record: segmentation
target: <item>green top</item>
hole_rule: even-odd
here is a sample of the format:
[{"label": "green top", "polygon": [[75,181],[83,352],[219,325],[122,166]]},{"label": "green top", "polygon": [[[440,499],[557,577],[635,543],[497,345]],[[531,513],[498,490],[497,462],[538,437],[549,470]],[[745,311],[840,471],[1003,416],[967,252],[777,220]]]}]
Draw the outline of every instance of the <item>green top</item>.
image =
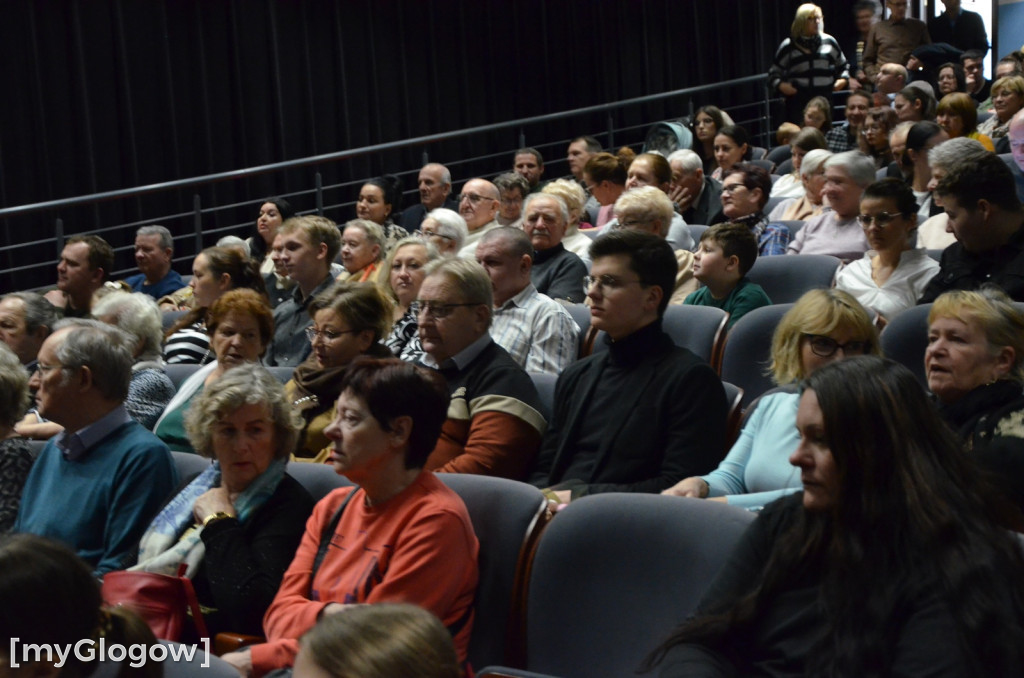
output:
[{"label": "green top", "polygon": [[737,284],[725,299],[715,299],[706,286],[699,289],[686,297],[683,304],[710,306],[722,309],[730,314],[728,325],[729,330],[745,314],[753,309],[773,304],[762,288],[744,277]]},{"label": "green top", "polygon": [[172,451],[187,452],[195,452],[185,430],[184,417],[193,402],[203,391],[203,386],[200,386],[192,396],[178,407],[166,413],[163,419],[155,429],[154,434],[162,440]]}]

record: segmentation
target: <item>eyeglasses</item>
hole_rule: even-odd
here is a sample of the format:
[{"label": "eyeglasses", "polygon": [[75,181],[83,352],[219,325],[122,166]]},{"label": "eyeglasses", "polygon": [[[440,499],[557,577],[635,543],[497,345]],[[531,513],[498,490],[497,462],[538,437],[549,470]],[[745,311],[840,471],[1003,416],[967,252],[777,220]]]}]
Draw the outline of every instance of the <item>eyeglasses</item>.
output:
[{"label": "eyeglasses", "polygon": [[600,187],[603,182],[598,182],[598,183],[586,185],[584,186],[587,192],[593,194],[594,190]]},{"label": "eyeglasses", "polygon": [[425,239],[431,237],[437,237],[441,238],[445,240],[452,240],[456,239],[452,236],[444,234],[437,232],[420,230],[418,231],[414,231],[413,235],[421,239]]},{"label": "eyeglasses", "polygon": [[640,227],[644,226],[649,222],[641,220],[631,220],[627,221],[619,220],[619,226],[623,228],[631,229]]},{"label": "eyeglasses", "polygon": [[863,227],[867,228],[874,222],[875,225],[880,228],[884,228],[894,219],[903,215],[896,213],[882,212],[875,215],[861,214],[857,216],[857,220]]},{"label": "eyeglasses", "polygon": [[448,317],[456,307],[470,307],[482,305],[478,302],[458,303],[445,303],[437,301],[421,300],[415,300],[418,307],[417,316],[425,316],[435,320],[442,320]]},{"label": "eyeglasses", "polygon": [[482,201],[488,200],[492,201],[496,201],[496,199],[492,197],[484,196],[476,194],[464,193],[458,196],[458,202],[462,202],[464,200],[468,200],[474,205],[478,204]]},{"label": "eyeglasses", "polygon": [[41,362],[37,362],[36,369],[40,376],[44,376],[52,371],[56,370],[60,370],[64,369],[64,365],[45,365]]},{"label": "eyeglasses", "polygon": [[743,189],[747,187],[742,183],[733,183],[735,184],[723,185],[721,191],[722,194],[730,194],[740,189]]},{"label": "eyeglasses", "polygon": [[639,280],[622,281],[608,274],[599,277],[589,276],[583,277],[584,288],[588,290],[596,284],[600,289],[603,294],[623,287],[629,284],[634,284],[645,285]]},{"label": "eyeglasses", "polygon": [[324,342],[329,343],[334,341],[344,334],[352,333],[356,333],[362,330],[347,330],[343,331],[325,330],[318,330],[313,327],[305,327],[305,333],[308,339],[312,343],[317,337],[321,338]]},{"label": "eyeglasses", "polygon": [[510,197],[504,196],[500,199],[500,203],[510,205],[521,204],[525,201],[523,197]]},{"label": "eyeglasses", "polygon": [[828,336],[811,334],[803,334],[808,341],[812,351],[816,355],[820,357],[827,358],[832,357],[839,349],[843,350],[844,355],[863,355],[867,353],[872,345],[867,341],[850,341],[844,344],[840,344]]}]

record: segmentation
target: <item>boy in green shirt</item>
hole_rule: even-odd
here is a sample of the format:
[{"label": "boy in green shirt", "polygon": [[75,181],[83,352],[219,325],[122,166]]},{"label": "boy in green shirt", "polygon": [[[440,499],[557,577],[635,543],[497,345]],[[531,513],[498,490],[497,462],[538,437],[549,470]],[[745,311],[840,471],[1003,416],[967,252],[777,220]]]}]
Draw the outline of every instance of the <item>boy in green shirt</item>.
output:
[{"label": "boy in green shirt", "polygon": [[745,224],[722,223],[710,227],[702,234],[699,247],[694,256],[693,276],[705,286],[685,297],[684,304],[712,306],[730,312],[729,329],[747,312],[772,303],[760,286],[747,280],[745,276],[757,259],[758,253],[757,238]]}]

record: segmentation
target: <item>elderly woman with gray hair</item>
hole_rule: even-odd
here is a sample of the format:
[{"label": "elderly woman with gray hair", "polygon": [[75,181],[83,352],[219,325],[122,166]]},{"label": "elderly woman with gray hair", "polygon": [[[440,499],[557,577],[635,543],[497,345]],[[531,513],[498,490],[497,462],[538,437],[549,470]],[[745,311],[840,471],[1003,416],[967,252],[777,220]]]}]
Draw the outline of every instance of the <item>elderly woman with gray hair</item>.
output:
[{"label": "elderly woman with gray hair", "polygon": [[285,397],[283,386],[261,366],[249,363],[233,368],[202,391],[186,415],[185,426],[193,448],[201,455],[213,458],[213,463],[164,506],[140,540],[138,563],[131,569],[175,575],[182,564],[193,581],[210,634],[226,630],[255,635],[262,634],[262,619],[298,546],[314,503],[307,491],[286,472],[287,458],[295,446],[302,422]]},{"label": "elderly woman with gray hair", "polygon": [[134,341],[132,375],[125,407],[129,414],[146,428],[151,430],[176,392],[174,385],[166,374],[161,356],[163,336],[161,312],[152,298],[142,293],[112,292],[93,302],[92,313],[96,319],[117,327],[130,335]]},{"label": "elderly woman with gray hair", "polygon": [[794,220],[806,221],[812,217],[820,215],[824,209],[823,199],[824,177],[824,164],[833,155],[829,150],[817,149],[806,153],[801,162],[799,173],[804,190],[803,195],[798,198],[791,198],[781,201],[770,213],[768,218],[770,222]]},{"label": "elderly woman with gray hair", "polygon": [[17,515],[23,486],[33,463],[34,456],[28,442],[15,434],[15,426],[29,406],[30,396],[28,385],[28,374],[15,353],[5,344],[0,341],[0,533],[8,532],[13,526]]},{"label": "elderly woman with gray hair", "polygon": [[465,220],[459,213],[447,208],[436,208],[427,214],[418,231],[412,234],[433,244],[443,257],[450,258],[456,257],[468,238],[468,230]]},{"label": "elderly woman with gray hair", "polygon": [[860,213],[860,201],[865,188],[875,181],[876,172],[873,160],[856,150],[834,155],[825,162],[825,179],[823,194],[832,209],[807,221],[805,225],[788,245],[787,254],[824,254],[834,256],[845,261],[860,259],[868,249],[868,242],[857,218]]}]

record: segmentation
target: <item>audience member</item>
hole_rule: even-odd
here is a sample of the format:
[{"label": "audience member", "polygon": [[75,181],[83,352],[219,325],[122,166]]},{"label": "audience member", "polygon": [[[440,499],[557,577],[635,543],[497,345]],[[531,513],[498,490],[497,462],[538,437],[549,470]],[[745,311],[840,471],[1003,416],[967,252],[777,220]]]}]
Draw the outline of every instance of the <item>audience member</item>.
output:
[{"label": "audience member", "polygon": [[718,167],[714,146],[715,138],[720,130],[727,126],[734,124],[732,118],[725,112],[715,106],[702,106],[697,111],[692,124],[693,141],[691,147],[702,159],[705,174],[711,176]]},{"label": "audience member", "polygon": [[114,253],[109,244],[98,235],[72,236],[66,241],[57,268],[57,289],[46,293],[45,297],[57,308],[62,309],[65,317],[89,317],[93,293],[107,282],[114,265]]},{"label": "audience member", "polygon": [[961,55],[960,60],[965,73],[967,92],[979,105],[990,98],[991,87],[992,83],[985,78],[983,71],[984,53],[978,50],[967,50]]},{"label": "audience member", "polygon": [[340,395],[341,375],[350,363],[361,354],[377,358],[392,357],[390,350],[381,343],[391,320],[391,305],[376,284],[351,282],[336,284],[315,297],[309,305],[309,313],[314,323],[304,331],[312,348],[311,356],[295,368],[285,390],[288,400],[301,415],[304,422],[297,445],[292,448],[296,460],[323,463],[327,461],[330,443],[324,431],[333,418],[333,405]]},{"label": "audience member", "polygon": [[[438,616],[451,632],[459,662],[464,661],[473,626],[474,600],[479,574],[477,562],[479,545],[462,499],[423,466],[443,424],[448,403],[443,381],[435,374],[395,359],[378,360],[362,358],[346,371],[335,418],[326,431],[333,444],[331,461],[336,471],[355,485],[332,491],[316,505],[300,544],[263,622],[267,641],[223,656],[243,674],[261,676],[274,669],[292,665],[298,648],[298,639],[320,619],[337,614],[345,618],[360,605],[370,609],[380,602],[411,602]],[[353,647],[343,650],[354,657],[366,648]]]},{"label": "audience member", "polygon": [[465,219],[458,212],[445,208],[437,208],[428,213],[416,235],[425,239],[436,247],[441,255],[449,258],[457,256],[464,246],[469,235]]},{"label": "audience member", "polygon": [[214,461],[165,505],[142,536],[136,565],[129,569],[175,576],[183,565],[194,586],[210,635],[223,631],[248,634],[262,634],[261,620],[274,597],[299,544],[314,503],[307,490],[286,472],[287,458],[295,448],[302,422],[287,400],[280,382],[262,367],[250,364],[233,369],[198,396],[186,418],[186,428],[195,452]]},{"label": "audience member", "polygon": [[427,264],[440,258],[440,254],[430,241],[414,238],[408,238],[396,244],[387,261],[384,276],[388,281],[388,290],[394,304],[392,317],[393,325],[383,343],[397,357],[410,362],[422,361],[423,351],[418,338],[417,325],[418,306],[416,302],[425,276]]},{"label": "audience member", "polygon": [[284,223],[279,232],[282,242],[281,258],[290,278],[297,282],[292,295],[273,310],[274,336],[266,351],[265,364],[295,367],[307,358],[311,349],[304,331],[312,322],[307,310],[311,299],[335,283],[329,266],[338,254],[341,247],[341,236],[335,223],[322,217],[296,217]]},{"label": "audience member", "polygon": [[523,230],[530,238],[534,248],[531,280],[537,291],[554,299],[571,303],[582,303],[584,299],[582,282],[587,273],[587,267],[579,257],[566,249],[562,243],[568,224],[568,211],[563,200],[555,195],[539,193],[533,193],[526,199],[524,206]]},{"label": "audience member", "polygon": [[418,189],[420,202],[403,210],[401,217],[401,227],[408,232],[413,233],[420,229],[422,223],[428,213],[435,209],[442,208],[457,210],[458,206],[456,202],[450,199],[452,184],[450,171],[443,165],[436,163],[428,163],[422,167],[418,175]]},{"label": "audience member", "polygon": [[264,297],[251,290],[240,288],[226,293],[216,300],[208,311],[207,323],[211,344],[216,360],[203,366],[182,382],[152,430],[174,451],[193,452],[185,426],[185,415],[193,399],[230,369],[242,364],[259,362],[274,333],[273,314]]},{"label": "audience member", "polygon": [[[958,63],[947,62],[941,65],[938,70],[937,74],[938,96],[942,97],[955,92],[967,93],[966,77],[962,66]],[[977,107],[977,101],[973,104]]]},{"label": "audience member", "polygon": [[861,129],[865,121],[868,110],[872,103],[872,97],[869,91],[857,89],[851,92],[847,98],[844,112],[845,120],[842,124],[833,125],[831,129],[825,135],[827,147],[831,152],[836,153],[857,149]]},{"label": "audience member", "polygon": [[930,303],[945,291],[960,289],[972,290],[985,283],[992,283],[1000,287],[1015,301],[1024,301],[1024,212],[1014,190],[1013,178],[1007,165],[993,154],[973,161],[957,163],[947,168],[945,177],[938,182],[935,190],[949,218],[949,226],[958,241],[943,252],[938,273],[929,283],[918,303]]},{"label": "audience member", "polygon": [[530,192],[529,185],[523,176],[515,172],[510,172],[497,176],[493,183],[498,189],[500,197],[500,206],[496,220],[500,226],[516,226],[521,224],[523,202],[526,196]]},{"label": "audience member", "polygon": [[720,308],[730,314],[728,328],[732,327],[743,315],[753,309],[772,304],[762,288],[745,277],[757,259],[758,251],[756,236],[743,224],[722,223],[712,226],[702,233],[699,247],[694,257],[693,276],[705,286],[686,297],[684,304],[708,306]]},{"label": "audience member", "polygon": [[993,83],[991,89],[992,103],[994,110],[994,114],[978,126],[978,132],[991,138],[994,144],[996,153],[1005,153],[1010,152],[1008,136],[1010,122],[1014,115],[1024,108],[1024,77],[1018,75],[1000,79]]},{"label": "audience member", "polygon": [[295,210],[286,199],[278,197],[267,198],[261,205],[257,221],[257,234],[248,238],[246,242],[249,256],[258,263],[261,276],[273,276],[275,270],[273,262],[270,256],[274,240],[280,227],[284,221],[295,216]]},{"label": "audience member", "polygon": [[805,127],[794,137],[790,144],[792,151],[791,159],[793,171],[781,177],[772,184],[771,197],[782,198],[798,198],[804,195],[804,189],[800,174],[801,163],[805,154],[809,151],[826,148],[825,138],[819,129],[812,127]]},{"label": "audience member", "polygon": [[968,50],[978,50],[983,54],[988,51],[989,46],[987,33],[981,16],[977,13],[965,10],[961,6],[961,0],[942,0],[945,10],[941,15],[928,17],[928,30],[931,40],[936,43],[947,43],[963,51]]},{"label": "audience member", "polygon": [[565,202],[569,216],[568,228],[562,242],[566,249],[578,256],[589,266],[588,251],[592,238],[580,232],[581,221],[587,214],[585,210],[588,200],[586,193],[581,184],[573,180],[563,179],[557,179],[547,183],[540,193],[557,196]]},{"label": "audience member", "polygon": [[878,73],[875,94],[873,101],[873,106],[882,106],[891,105],[896,93],[904,89],[909,83],[909,74],[905,66],[900,63],[884,63]]},{"label": "audience member", "polygon": [[[933,194],[933,202],[941,208],[941,199],[934,195],[934,190],[938,183],[954,165],[964,162],[973,162],[991,154],[978,141],[964,137],[960,137],[941,143],[928,152],[928,160],[931,171],[931,179],[927,187]],[[944,249],[957,241],[948,225],[949,218],[945,211],[940,211],[919,225],[917,235],[917,246],[926,249]]]},{"label": "audience member", "polygon": [[904,180],[912,179],[912,164],[904,165],[904,159],[906,155],[906,149],[907,137],[914,123],[898,123],[892,130],[889,135],[889,147],[892,153],[893,161],[887,169],[886,178],[898,178]]},{"label": "audience member", "polygon": [[795,423],[800,396],[797,387],[818,368],[835,361],[866,354],[880,355],[878,336],[868,312],[848,293],[832,289],[816,289],[805,293],[781,319],[772,337],[770,363],[773,379],[779,387],[760,396],[747,410],[744,425],[739,438],[717,469],[706,475],[687,478],[661,493],[676,496],[713,499],[756,510],[781,497],[802,489],[799,472],[787,461],[800,442]]},{"label": "audience member", "polygon": [[[275,308],[291,297],[295,287],[295,281],[288,276],[288,271],[284,264],[283,254],[284,248],[284,238],[279,232],[274,238],[269,256],[274,268],[273,273],[263,275],[266,290],[271,308]],[[336,266],[341,269],[340,265],[332,263],[332,275]]]},{"label": "audience member", "polygon": [[677,210],[687,224],[709,225],[726,220],[722,211],[721,194],[721,183],[706,175],[699,154],[689,149],[680,149],[667,156],[672,172],[672,187],[668,194]]},{"label": "audience member", "polygon": [[862,130],[859,145],[859,151],[872,159],[876,169],[882,169],[887,167],[894,161],[890,143],[890,134],[898,123],[898,118],[896,112],[887,106],[873,108],[869,110]]},{"label": "audience member", "polygon": [[117,291],[107,294],[93,304],[93,314],[96,319],[119,328],[131,337],[132,342],[129,346],[133,359],[127,396],[124,401],[125,411],[146,429],[151,430],[169,402],[175,394],[176,389],[164,370],[164,364],[161,358],[162,330],[162,316],[155,302],[147,295]]},{"label": "audience member", "polygon": [[929,188],[931,177],[931,169],[929,163],[929,154],[933,148],[948,140],[948,135],[935,122],[923,121],[914,124],[908,132],[905,152],[903,160],[904,173],[910,176],[910,183],[919,206],[918,214],[921,219],[926,219],[941,211],[941,206],[932,199],[932,192]]},{"label": "audience member", "polygon": [[807,3],[798,6],[788,37],[779,45],[769,72],[769,88],[785,96],[786,120],[797,123],[803,120],[801,114],[809,101],[818,96],[830,97],[832,91],[845,90],[850,75],[846,58],[835,38],[824,32],[822,9],[815,4]]},{"label": "audience member", "polygon": [[660,664],[660,677],[730,675],[737,672],[785,675],[1019,675],[1024,669],[1024,587],[1018,575],[1024,565],[1018,538],[1007,530],[1006,508],[943,424],[916,378],[904,366],[869,355],[825,365],[810,375],[800,398],[796,419],[801,441],[789,461],[800,470],[804,491],[768,506],[748,529],[691,617],[651,655],[642,670]]},{"label": "audience member", "polygon": [[712,174],[712,178],[724,181],[725,172],[729,170],[736,164],[750,159],[751,151],[748,142],[748,132],[740,125],[727,125],[716,134],[714,142],[714,149],[717,168]]},{"label": "audience member", "polygon": [[64,432],[51,439],[40,453],[26,481],[14,530],[54,538],[71,546],[94,570],[96,576],[125,567],[148,521],[176,484],[176,471],[166,445],[130,417],[123,406],[131,376],[131,339],[121,330],[96,321],[78,320],[73,327],[59,323],[40,349],[38,370],[31,379],[40,415],[64,428]]},{"label": "audience member", "polygon": [[790,241],[789,229],[785,225],[769,222],[763,211],[768,200],[771,188],[771,178],[766,170],[750,163],[739,163],[723,174],[722,201],[724,216],[732,223],[744,224],[752,231],[757,239],[759,256],[781,255],[786,253],[786,248]]},{"label": "audience member", "polygon": [[802,122],[803,128],[811,127],[818,130],[823,134],[829,131],[832,126],[832,118],[831,105],[828,98],[820,96],[816,96],[809,101],[804,108],[802,114]]},{"label": "audience member", "polygon": [[821,214],[824,208],[823,201],[824,175],[824,163],[833,154],[826,150],[818,149],[807,152],[803,157],[800,166],[800,177],[804,190],[803,195],[798,198],[792,198],[780,201],[768,216],[768,222],[795,220],[805,221],[814,216]]},{"label": "audience member", "polygon": [[494,184],[484,179],[470,179],[465,185],[459,199],[459,213],[465,221],[468,231],[465,243],[459,251],[459,256],[469,259],[474,259],[476,246],[482,236],[488,231],[499,226],[496,218],[500,204],[500,193]]},{"label": "audience member", "polygon": [[348,221],[342,229],[340,258],[345,271],[335,279],[339,282],[366,282],[377,283],[381,270],[380,264],[386,253],[384,232],[377,223],[363,218]]},{"label": "audience member", "polygon": [[[652,186],[641,186],[625,193],[619,198],[614,207],[618,228],[642,231],[647,232],[667,241],[669,233],[669,225],[675,215],[671,202],[662,190]],[[673,249],[677,264],[674,288],[671,292],[669,304],[675,305],[682,304],[688,295],[697,289],[698,283],[693,274],[694,262],[694,253],[688,249]]]},{"label": "audience member", "polygon": [[1018,56],[1012,54],[1003,57],[996,63],[995,72],[995,81],[1005,77],[1019,76],[1024,75],[1024,64]]},{"label": "audience member", "polygon": [[782,122],[779,126],[775,134],[776,144],[779,146],[788,146],[791,142],[793,137],[800,131],[801,127],[791,122]]},{"label": "audience member", "polygon": [[36,455],[27,440],[16,433],[15,427],[29,406],[32,398],[29,388],[29,376],[17,355],[5,344],[0,343],[0,534],[9,532],[15,523],[24,485]]},{"label": "audience member", "polygon": [[890,12],[889,17],[874,24],[868,35],[863,55],[863,65],[865,73],[873,83],[878,79],[879,65],[892,63],[905,65],[916,47],[932,42],[929,36],[926,24],[922,21],[907,16],[909,2],[905,0],[886,0],[885,4]]},{"label": "audience member", "polygon": [[494,308],[490,331],[491,337],[527,372],[559,375],[576,357],[579,328],[564,307],[546,295],[538,292],[531,280],[533,249],[530,237],[521,230],[503,226],[486,234],[478,246],[476,256],[491,280]]},{"label": "audience member", "polygon": [[401,212],[402,190],[401,181],[396,175],[386,174],[369,180],[361,187],[356,206],[357,220],[365,220],[375,223],[381,228],[383,237],[380,243],[381,249],[380,259],[384,257],[393,245],[410,234],[407,230],[394,223],[392,216]]},{"label": "audience member", "polygon": [[49,335],[58,319],[59,313],[46,298],[36,292],[14,292],[0,297],[0,341],[10,348],[30,374],[35,371],[37,364],[37,355],[42,344]]},{"label": "audience member", "polygon": [[168,229],[158,224],[140,227],[136,233],[135,246],[135,260],[140,273],[126,279],[125,283],[131,287],[132,291],[144,293],[156,299],[185,287],[184,279],[171,268],[174,250],[172,236]]},{"label": "audience member", "polygon": [[515,152],[513,167],[514,171],[523,177],[526,181],[529,187],[529,193],[534,193],[540,191],[543,187],[545,182],[540,182],[544,172],[544,162],[542,154],[536,148],[521,148]]},{"label": "audience member", "polygon": [[[877,19],[878,6],[875,0],[859,0],[853,4],[853,12],[855,21],[856,39],[849,44],[846,51],[851,77],[849,85],[851,90],[857,90],[869,85],[869,81],[863,69],[863,53],[870,30]],[[851,148],[836,149],[829,147],[834,152],[842,152]]]},{"label": "audience member", "polygon": [[620,153],[616,155],[602,152],[594,155],[588,161],[584,170],[584,180],[585,188],[600,205],[598,216],[593,225],[599,228],[603,226],[612,219],[612,210],[615,203],[625,190],[625,183],[627,179],[627,169],[633,158],[631,154]]},{"label": "audience member", "polygon": [[[587,163],[591,157],[602,151],[601,145],[595,138],[585,135],[572,140],[567,151],[567,160],[572,177],[580,186],[585,186],[583,173]],[[600,205],[592,195],[587,193],[584,207],[586,220],[581,212],[579,221],[583,223],[593,224],[597,222]]]},{"label": "audience member", "polygon": [[677,265],[670,247],[660,237],[632,230],[616,230],[596,241],[592,247],[593,267],[588,282],[592,326],[605,332],[608,348],[571,365],[558,379],[554,401],[554,414],[530,483],[549,489],[548,496],[561,503],[588,494],[617,491],[659,492],[685,477],[711,470],[723,453],[726,406],[723,388],[713,369],[686,349],[676,346],[660,325],[673,288]]},{"label": "audience member", "polygon": [[536,455],[545,426],[537,391],[527,374],[489,334],[494,305],[491,280],[478,262],[458,259],[432,262],[420,290],[418,324],[419,337],[425,353],[424,364],[437,369],[446,379],[451,399],[441,436],[425,464],[427,470],[492,475],[516,479],[524,478]]},{"label": "audience member", "polygon": [[849,293],[876,315],[876,323],[882,326],[902,311],[915,305],[931,278],[938,272],[939,266],[924,249],[914,249],[914,237],[917,226],[916,202],[910,187],[898,179],[888,178],[869,185],[862,196],[858,218],[871,249],[861,259],[851,262],[839,270],[836,276],[835,287]]},{"label": "audience member", "polygon": [[1024,109],[1011,119],[1008,136],[1013,162],[1008,163],[1015,181],[1017,195],[1020,200],[1024,202]]},{"label": "audience member", "polygon": [[960,92],[948,94],[939,102],[937,109],[936,122],[947,134],[950,139],[964,137],[976,140],[980,143],[990,152],[994,152],[994,145],[991,139],[977,131],[977,109],[974,102],[966,93]]},{"label": "audience member", "polygon": [[924,120],[933,120],[935,116],[935,100],[927,94],[919,87],[915,85],[911,85],[897,92],[894,98],[893,107],[899,121],[909,121],[916,122]]},{"label": "audience member", "polygon": [[860,258],[868,248],[867,240],[857,218],[864,189],[875,181],[875,168],[870,158],[856,151],[852,151],[834,155],[825,162],[825,184],[823,193],[832,209],[807,221],[788,246],[787,254],[827,254],[848,262]]}]

